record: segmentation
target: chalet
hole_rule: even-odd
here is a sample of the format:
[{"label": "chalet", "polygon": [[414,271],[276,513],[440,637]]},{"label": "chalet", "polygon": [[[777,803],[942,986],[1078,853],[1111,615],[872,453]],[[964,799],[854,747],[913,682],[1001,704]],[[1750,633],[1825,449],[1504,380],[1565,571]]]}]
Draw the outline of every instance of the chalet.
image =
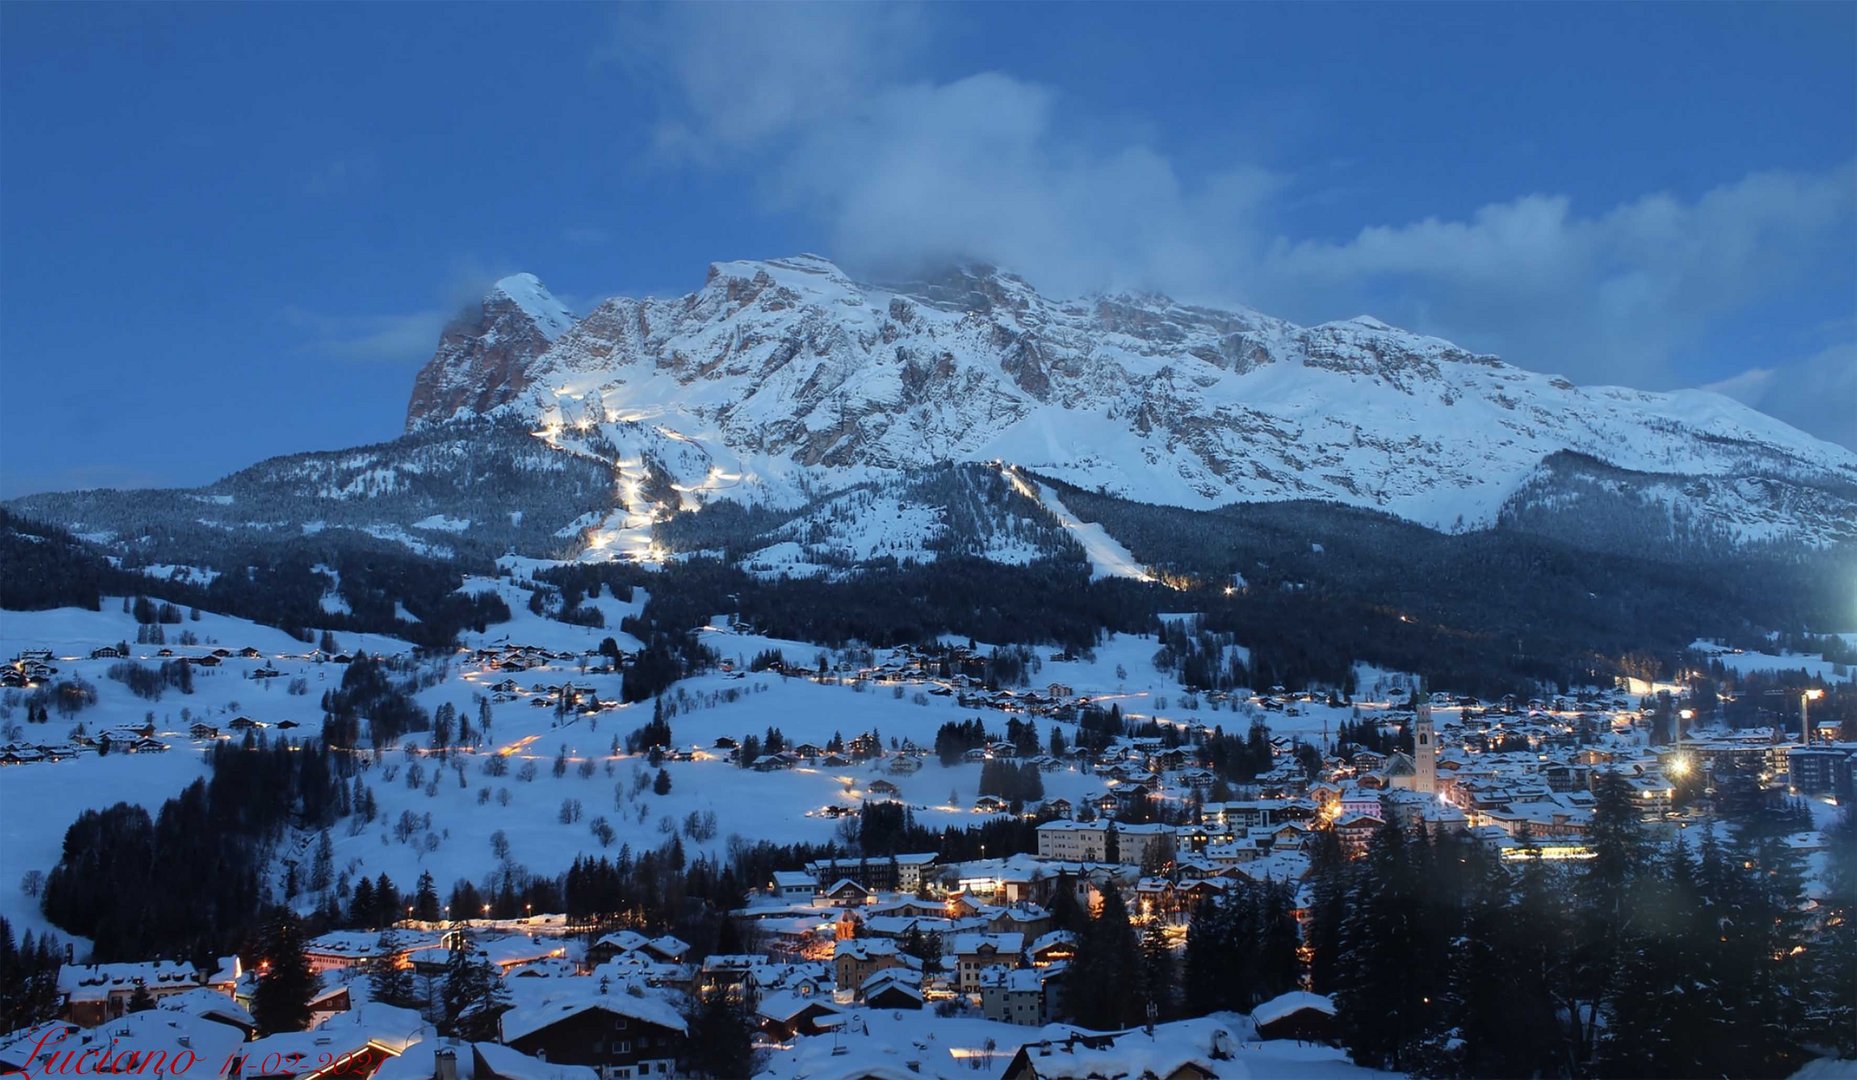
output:
[{"label": "chalet", "polygon": [[1003,800],[995,796],[985,795],[976,799],[972,809],[973,813],[992,814],[1005,813],[1008,809],[1008,804]]},{"label": "chalet", "polygon": [[[478,1042],[471,1045],[470,1080],[599,1080],[599,1075],[595,1070],[582,1066],[546,1062],[493,1042]],[[448,1048],[436,1051],[433,1080],[455,1080],[459,1074],[454,1051]]]},{"label": "chalet", "polygon": [[232,731],[240,732],[251,731],[269,726],[263,722],[255,720],[247,716],[242,715],[235,718],[226,725]]},{"label": "chalet", "polygon": [[91,650],[90,659],[118,659],[127,657],[128,653],[124,647],[107,645]]},{"label": "chalet", "polygon": [[261,658],[262,654],[259,650],[251,646],[247,646],[239,650],[239,655],[246,659],[257,659]]},{"label": "chalet", "polygon": [[1030,1026],[1043,1026],[1054,1019],[1058,1010],[1057,992],[1065,969],[1060,965],[1049,969],[1012,969],[997,967],[987,969],[982,976],[979,988],[983,1013],[988,1020]]},{"label": "chalet", "polygon": [[[317,974],[358,968],[383,957],[377,934],[354,931],[331,931],[305,942],[304,953],[312,972]],[[441,936],[434,933],[403,933],[397,936],[393,959],[397,966],[411,966],[419,954],[432,953],[442,958]]]},{"label": "chalet", "polygon": [[1056,930],[1045,934],[1035,939],[1026,952],[1027,958],[1034,967],[1047,967],[1057,963],[1069,960],[1074,955],[1076,947],[1076,935],[1070,931]]},{"label": "chalet", "polygon": [[311,1027],[317,1026],[323,1021],[339,1013],[348,1011],[354,1006],[347,984],[338,983],[332,986],[327,986],[311,997],[307,1004],[310,1014]]},{"label": "chalet", "polygon": [[1260,1040],[1285,1039],[1330,1043],[1336,1040],[1335,1005],[1329,996],[1298,990],[1288,992],[1258,1005],[1251,1014]]},{"label": "chalet", "polygon": [[955,958],[955,969],[959,988],[966,993],[980,989],[982,972],[991,967],[1016,967],[1024,947],[1024,935],[1017,933],[995,934],[958,934],[952,939],[951,950]]},{"label": "chalet", "polygon": [[834,948],[833,965],[837,988],[846,991],[854,990],[860,986],[874,973],[892,967],[920,968],[920,961],[903,953],[898,943],[891,940],[867,939],[849,939],[837,941]]},{"label": "chalet", "polygon": [[1156,752],[1148,757],[1148,768],[1156,772],[1182,770],[1186,765],[1188,760],[1186,751],[1179,748],[1174,748]]},{"label": "chalet", "polygon": [[646,941],[639,951],[659,963],[674,964],[682,963],[692,946],[675,936],[666,934]]},{"label": "chalet", "polygon": [[155,961],[82,965],[68,964],[59,969],[57,988],[63,1003],[63,1018],[84,1026],[94,1026],[125,1015],[130,999],[139,987],[156,999],[197,989],[204,985],[200,972],[191,962]]},{"label": "chalet", "polygon": [[766,994],[756,1006],[756,1016],[762,1030],[775,1040],[786,1041],[798,1036],[809,1036],[821,1034],[838,1026],[845,1019],[840,1010],[827,1001],[790,992]]},{"label": "chalet", "polygon": [[895,784],[887,780],[879,779],[870,783],[866,790],[869,798],[880,800],[894,800],[900,797],[900,788]]},{"label": "chalet", "polygon": [[202,656],[190,658],[186,661],[196,666],[211,668],[218,667],[221,663],[221,659],[218,655],[208,654]]},{"label": "chalet", "polygon": [[634,953],[642,949],[649,941],[644,935],[632,930],[622,930],[601,936],[587,948],[586,958],[589,965],[598,966],[618,956]]},{"label": "chalet", "polygon": [[1162,1038],[1159,1029],[1152,1035],[1138,1031],[1096,1034],[1073,1033],[1065,1038],[1023,1044],[1008,1063],[1000,1080],[1082,1080],[1094,1077],[1151,1077],[1155,1080],[1214,1080],[1219,1074],[1213,1063],[1220,1053],[1203,1053],[1189,1043]]},{"label": "chalet", "polygon": [[165,996],[157,1003],[160,1009],[198,1017],[227,1026],[238,1032],[240,1041],[249,1040],[257,1032],[257,1023],[250,1013],[232,997],[217,990],[203,986],[198,988]]},{"label": "chalet", "polygon": [[876,972],[863,982],[859,991],[865,1004],[870,1008],[882,1010],[907,1009],[922,1009],[925,1003],[925,996],[921,988],[921,973],[905,967],[893,967]]},{"label": "chalet", "polygon": [[1051,930],[1051,915],[1044,908],[1028,903],[1021,903],[998,910],[985,919],[985,929],[991,933],[1018,933],[1026,940],[1038,938]]},{"label": "chalet", "polygon": [[750,954],[713,954],[703,958],[698,986],[701,991],[730,990],[736,987],[756,985],[755,971],[766,965],[766,960],[761,956]]},{"label": "chalet", "polygon": [[773,871],[770,887],[775,896],[783,900],[795,902],[808,902],[812,900],[817,888],[817,882],[812,874],[802,871]]},{"label": "chalet", "polygon": [[1356,858],[1364,855],[1369,843],[1382,824],[1379,819],[1360,814],[1353,814],[1334,822],[1334,829],[1344,852],[1350,858]]},{"label": "chalet", "polygon": [[197,739],[217,739],[221,737],[218,727],[202,722],[194,722],[189,729],[190,737]]},{"label": "chalet", "polygon": [[[576,986],[503,1013],[499,1020],[501,1041],[512,1049],[551,1062],[591,1067],[607,1080],[619,1080],[671,1074],[687,1029],[680,1012],[660,997],[604,992]],[[593,980],[561,980],[565,983]]]},{"label": "chalet", "polygon": [[839,879],[823,891],[823,895],[830,903],[840,906],[859,906],[869,903],[874,895],[872,890],[847,877]]}]

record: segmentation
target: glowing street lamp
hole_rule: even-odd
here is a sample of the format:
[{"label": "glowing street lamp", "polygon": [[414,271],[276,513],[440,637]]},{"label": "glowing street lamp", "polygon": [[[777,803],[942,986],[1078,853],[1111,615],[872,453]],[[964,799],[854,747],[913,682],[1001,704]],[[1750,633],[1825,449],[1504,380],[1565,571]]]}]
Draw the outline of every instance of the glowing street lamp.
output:
[{"label": "glowing street lamp", "polygon": [[1684,723],[1694,718],[1695,710],[1686,708],[1677,713],[1678,719],[1675,736],[1676,748],[1671,768],[1672,775],[1679,777],[1686,775],[1689,771],[1689,765],[1682,752],[1682,738]]}]

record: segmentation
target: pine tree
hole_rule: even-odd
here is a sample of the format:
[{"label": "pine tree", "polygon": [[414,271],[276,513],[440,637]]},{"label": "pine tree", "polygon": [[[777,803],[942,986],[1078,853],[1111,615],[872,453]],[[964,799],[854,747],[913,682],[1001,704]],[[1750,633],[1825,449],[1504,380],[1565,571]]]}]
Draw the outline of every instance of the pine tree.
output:
[{"label": "pine tree", "polygon": [[1806,947],[1809,966],[1807,977],[1806,1026],[1819,1043],[1836,1048],[1843,1057],[1857,1057],[1857,812],[1847,806],[1826,834],[1831,849],[1826,875],[1824,927],[1817,941]]},{"label": "pine tree", "polygon": [[1186,937],[1182,981],[1186,1009],[1190,1015],[1204,1015],[1230,1007],[1227,992],[1237,973],[1231,947],[1230,913],[1235,905],[1209,897],[1197,906],[1192,914]]},{"label": "pine tree", "polygon": [[1076,933],[1084,927],[1087,918],[1077,901],[1073,878],[1068,872],[1060,871],[1054,884],[1050,909],[1050,918],[1053,929]]},{"label": "pine tree", "polygon": [[326,829],[322,831],[314,857],[308,887],[313,891],[319,893],[326,891],[332,885],[334,876],[332,843],[330,833]]},{"label": "pine tree", "polygon": [[378,915],[374,887],[371,880],[363,876],[356,884],[351,895],[347,925],[356,928],[377,926]]},{"label": "pine tree", "polygon": [[1139,985],[1141,965],[1137,944],[1124,901],[1113,881],[1104,883],[1100,911],[1082,930],[1065,982],[1062,1007],[1073,1023],[1103,1030],[1132,1025],[1142,1019],[1142,1002],[1128,990]]},{"label": "pine tree", "polygon": [[731,1001],[728,995],[719,991],[697,994],[684,1014],[687,1030],[678,1058],[679,1073],[685,1076],[726,1080],[753,1075],[756,1071],[753,1044],[753,1028],[746,1005]]},{"label": "pine tree", "polygon": [[670,794],[671,788],[671,779],[666,769],[660,768],[653,782],[653,788],[654,794],[661,796]]},{"label": "pine tree", "polygon": [[1149,1015],[1160,1021],[1172,1020],[1177,1014],[1177,977],[1175,959],[1159,919],[1151,919],[1144,929],[1141,940],[1140,970],[1142,998],[1151,1011]]},{"label": "pine tree", "polygon": [[493,1040],[497,1034],[497,1018],[510,1003],[509,993],[496,967],[483,952],[477,949],[468,934],[460,933],[448,960],[442,996],[445,1030],[454,1037],[475,1041]]},{"label": "pine tree", "polygon": [[1331,828],[1314,833],[1309,875],[1312,897],[1309,916],[1308,944],[1311,950],[1310,975],[1312,989],[1319,994],[1332,993],[1335,988],[1341,933],[1348,888],[1347,864],[1337,836]]},{"label": "pine tree", "polygon": [[1335,997],[1342,1038],[1355,1062],[1370,1067],[1403,1071],[1425,1034],[1428,1008],[1418,975],[1432,964],[1424,949],[1414,867],[1403,828],[1393,821],[1383,825],[1370,841],[1363,871],[1356,877],[1341,930],[1341,953],[1337,972]]},{"label": "pine tree", "polygon": [[267,1034],[304,1030],[310,1016],[309,1003],[317,990],[317,981],[310,968],[304,949],[304,934],[300,920],[293,913],[285,912],[267,924],[259,942],[260,967],[251,1011],[261,1031]]},{"label": "pine tree", "polygon": [[399,956],[400,944],[398,935],[391,928],[378,936],[374,955],[366,966],[372,1000],[399,1007],[409,1007],[415,1003],[416,992],[412,967],[401,965]]},{"label": "pine tree", "polygon": [[1632,884],[1643,864],[1646,848],[1641,818],[1629,785],[1616,771],[1606,771],[1594,785],[1594,809],[1588,844],[1593,853],[1574,884],[1579,917],[1572,946],[1572,966],[1559,1003],[1568,1022],[1573,1066],[1579,1068],[1592,1058],[1600,1006],[1620,964]]},{"label": "pine tree", "polygon": [[436,922],[440,920],[442,912],[441,903],[430,871],[424,871],[418,881],[412,905],[414,919],[425,922]]}]

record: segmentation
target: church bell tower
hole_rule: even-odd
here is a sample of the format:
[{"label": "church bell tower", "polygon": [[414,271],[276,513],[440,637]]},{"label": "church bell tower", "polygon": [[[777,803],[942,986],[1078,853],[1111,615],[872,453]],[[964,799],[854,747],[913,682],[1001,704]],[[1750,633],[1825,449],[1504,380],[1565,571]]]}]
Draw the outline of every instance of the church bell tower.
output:
[{"label": "church bell tower", "polygon": [[1423,794],[1432,795],[1436,793],[1436,764],[1437,750],[1436,737],[1429,703],[1421,702],[1417,707],[1413,736],[1414,746],[1415,790]]}]

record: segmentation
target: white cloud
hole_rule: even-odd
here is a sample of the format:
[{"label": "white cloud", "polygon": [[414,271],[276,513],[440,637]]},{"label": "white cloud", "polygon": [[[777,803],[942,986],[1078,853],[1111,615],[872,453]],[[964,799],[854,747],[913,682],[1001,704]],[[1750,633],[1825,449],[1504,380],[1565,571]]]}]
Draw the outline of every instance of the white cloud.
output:
[{"label": "white cloud", "polygon": [[1704,387],[1735,399],[1812,434],[1857,450],[1857,341],[1834,345],[1808,357],[1771,367],[1758,367]]},{"label": "white cloud", "polygon": [[284,313],[287,321],[310,332],[310,339],[303,348],[349,361],[385,363],[417,363],[427,359],[435,349],[441,332],[453,313],[447,309],[433,309],[402,314],[343,316],[324,315],[289,307]]},{"label": "white cloud", "polygon": [[1854,246],[1857,169],[1751,175],[1688,200],[1656,192],[1610,208],[1579,208],[1565,194],[1530,194],[1453,219],[1367,225],[1345,243],[1282,236],[1271,220],[1276,208],[1311,198],[1292,178],[1259,167],[1235,147],[1229,167],[1212,175],[1183,170],[1137,126],[1076,113],[1054,88],[993,71],[938,81],[923,75],[923,42],[934,30],[923,8],[761,4],[629,9],[621,22],[616,54],[660,100],[659,149],[681,166],[733,168],[755,179],[768,204],[816,220],[829,238],[828,253],[854,270],[891,275],[959,257],[995,262],[1058,294],[1112,287],[1155,288],[1189,300],[1246,304],[1305,322],[1368,313],[1579,380],[1658,387],[1689,383],[1675,359],[1718,324]]},{"label": "white cloud", "polygon": [[1471,340],[1533,367],[1561,370],[1581,380],[1654,384],[1672,379],[1671,357],[1704,337],[1712,319],[1733,313],[1795,279],[1819,258],[1849,249],[1857,170],[1847,166],[1819,174],[1763,173],[1714,188],[1692,203],[1662,193],[1646,196],[1595,217],[1579,217],[1566,197],[1534,195],[1480,209],[1467,221],[1428,220],[1404,226],[1366,228],[1346,244],[1278,242],[1266,258],[1262,289],[1293,307],[1325,293],[1376,306],[1380,315]]}]

